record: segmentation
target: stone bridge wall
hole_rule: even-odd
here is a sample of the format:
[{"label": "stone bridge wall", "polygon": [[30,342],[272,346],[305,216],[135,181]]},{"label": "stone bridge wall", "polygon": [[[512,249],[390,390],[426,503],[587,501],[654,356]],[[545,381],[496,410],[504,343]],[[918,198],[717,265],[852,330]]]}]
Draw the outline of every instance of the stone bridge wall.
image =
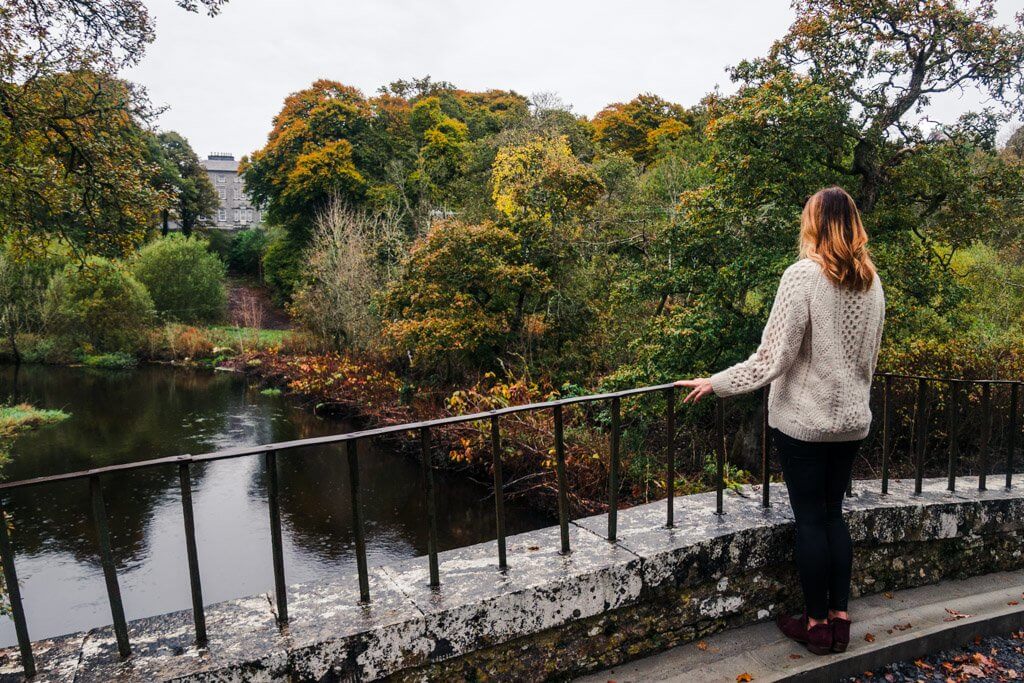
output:
[{"label": "stone bridge wall", "polygon": [[[197,651],[192,645],[191,615],[186,611],[130,623],[134,656],[119,663],[110,627],[37,643],[35,650],[44,681],[174,680],[215,681],[270,680],[327,681],[371,680],[390,676],[397,680],[539,680],[568,677],[697,639],[719,630],[772,617],[782,609],[796,609],[799,598],[792,561],[793,523],[783,487],[772,485],[773,507],[762,511],[759,492],[752,488],[726,497],[726,516],[715,516],[713,493],[676,498],[676,528],[664,528],[664,501],[619,512],[619,543],[606,542],[606,516],[577,519],[571,526],[572,554],[560,556],[558,527],[508,538],[509,571],[498,572],[496,544],[486,543],[440,554],[441,589],[429,589],[426,557],[371,570],[372,604],[360,607],[354,575],[343,583],[294,585],[289,590],[290,624],[278,629],[267,594],[208,607],[209,649]],[[879,482],[860,482],[847,508],[856,548],[854,595],[926,584],[939,580],[1024,567],[1024,487],[976,493],[977,480],[961,477],[957,494],[946,493],[944,480],[927,480],[922,496],[912,495],[912,482],[891,481],[889,496],[878,495]],[[0,676],[17,677],[17,648],[8,651]]]}]

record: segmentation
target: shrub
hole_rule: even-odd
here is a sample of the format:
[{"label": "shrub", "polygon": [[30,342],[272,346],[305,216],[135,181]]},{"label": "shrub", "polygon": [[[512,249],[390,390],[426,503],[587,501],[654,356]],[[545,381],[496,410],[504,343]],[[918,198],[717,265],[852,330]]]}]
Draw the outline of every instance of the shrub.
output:
[{"label": "shrub", "polygon": [[219,258],[208,251],[205,243],[195,239],[188,239],[178,235],[171,235],[150,243],[140,251],[133,265],[133,274],[148,289],[157,312],[163,319],[184,322],[215,322],[223,316],[227,301],[224,285],[225,269]]},{"label": "shrub", "polygon": [[234,273],[259,276],[262,270],[262,259],[268,243],[268,233],[259,227],[239,232],[232,241],[228,250],[226,261],[229,269]]},{"label": "shrub", "polygon": [[141,340],[145,330],[154,320],[153,302],[146,288],[121,265],[100,257],[91,257],[82,264],[70,264],[53,277],[47,289],[44,308],[45,326],[51,333],[91,350],[104,351],[133,350]]}]

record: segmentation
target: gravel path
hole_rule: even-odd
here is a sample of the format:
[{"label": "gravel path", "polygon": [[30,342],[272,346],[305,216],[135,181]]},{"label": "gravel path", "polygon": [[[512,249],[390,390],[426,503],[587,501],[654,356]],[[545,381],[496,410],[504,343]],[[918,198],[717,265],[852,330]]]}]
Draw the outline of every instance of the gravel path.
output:
[{"label": "gravel path", "polygon": [[940,682],[945,683],[966,681],[975,682],[1024,680],[1024,630],[1007,636],[978,639],[959,649],[945,651],[916,660],[891,664],[878,671],[866,672],[858,677],[847,679],[850,683],[863,683],[881,681],[889,683],[919,682]]}]

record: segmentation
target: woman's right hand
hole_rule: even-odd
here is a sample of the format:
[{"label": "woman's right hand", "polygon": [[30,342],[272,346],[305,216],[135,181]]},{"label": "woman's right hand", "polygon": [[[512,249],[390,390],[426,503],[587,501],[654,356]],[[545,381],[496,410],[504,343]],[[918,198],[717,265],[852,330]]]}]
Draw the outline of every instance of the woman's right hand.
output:
[{"label": "woman's right hand", "polygon": [[715,394],[711,383],[710,378],[695,378],[687,380],[681,380],[674,383],[674,386],[691,388],[691,391],[683,398],[683,403],[695,403],[705,396]]}]

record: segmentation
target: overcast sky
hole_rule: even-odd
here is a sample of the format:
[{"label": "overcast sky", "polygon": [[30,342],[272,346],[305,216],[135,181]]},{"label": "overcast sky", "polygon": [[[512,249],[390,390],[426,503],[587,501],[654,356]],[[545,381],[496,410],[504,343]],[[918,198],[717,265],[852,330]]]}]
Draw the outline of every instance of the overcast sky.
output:
[{"label": "overcast sky", "polygon": [[[154,103],[168,107],[158,124],[186,135],[201,158],[211,152],[231,152],[237,157],[261,147],[285,96],[323,77],[360,87],[368,96],[390,81],[427,75],[472,90],[492,88],[512,89],[525,95],[554,91],[578,113],[592,115],[608,103],[628,100],[642,91],[690,106],[717,85],[727,92],[733,90],[724,69],[741,59],[763,55],[773,40],[783,34],[793,18],[788,0],[503,0],[231,0],[217,18],[185,13],[170,0],[147,0],[156,21],[157,38],[140,65],[125,75],[146,86]],[[950,96],[935,104],[935,115],[945,118],[980,104],[980,96]],[[996,0],[1004,23],[1024,8],[1024,0]]]}]

